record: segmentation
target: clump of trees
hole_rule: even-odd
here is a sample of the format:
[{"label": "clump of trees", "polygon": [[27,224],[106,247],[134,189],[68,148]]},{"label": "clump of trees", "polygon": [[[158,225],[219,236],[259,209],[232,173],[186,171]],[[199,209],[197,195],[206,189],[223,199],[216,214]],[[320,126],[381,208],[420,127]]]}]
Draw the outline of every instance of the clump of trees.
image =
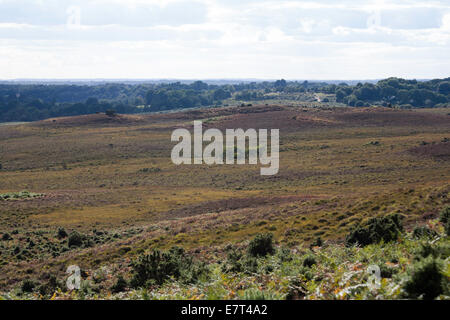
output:
[{"label": "clump of trees", "polygon": [[390,78],[382,80],[375,84],[369,83],[364,84],[360,83],[354,86],[342,85],[328,87],[328,92],[335,93],[337,102],[341,102],[351,106],[360,107],[375,104],[386,106],[390,106],[397,105],[403,108],[410,108],[414,107],[421,108],[428,107],[443,106],[450,103],[450,78],[427,81],[408,80],[397,78]]}]

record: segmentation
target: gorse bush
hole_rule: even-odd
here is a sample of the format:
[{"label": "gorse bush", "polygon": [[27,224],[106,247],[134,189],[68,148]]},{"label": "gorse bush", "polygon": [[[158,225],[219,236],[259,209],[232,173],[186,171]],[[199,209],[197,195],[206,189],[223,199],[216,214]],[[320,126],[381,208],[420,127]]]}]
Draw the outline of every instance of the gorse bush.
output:
[{"label": "gorse bush", "polygon": [[241,258],[243,257],[242,253],[235,249],[233,249],[228,252],[226,261],[225,262],[222,266],[222,271],[225,272],[235,272],[233,273],[241,272],[243,271],[243,267],[241,262]]},{"label": "gorse bush", "polygon": [[304,259],[302,265],[305,267],[309,267],[309,268],[316,264],[316,259],[314,255],[307,255]]},{"label": "gorse bush", "polygon": [[440,215],[440,223],[441,221],[444,225],[445,231],[448,237],[449,235],[450,237],[450,206],[446,206],[445,208],[441,210]]},{"label": "gorse bush", "polygon": [[60,285],[56,277],[57,276],[51,275],[46,283],[39,286],[38,290],[41,295],[45,296],[52,295],[57,289],[58,288],[63,286],[61,285]]},{"label": "gorse bush", "polygon": [[401,217],[397,214],[393,214],[384,217],[378,218],[372,218],[367,221],[367,223],[358,226],[354,229],[350,231],[346,238],[346,245],[349,246],[357,244],[363,246],[380,242],[381,241],[388,242],[397,240],[403,229],[401,222]]},{"label": "gorse bush", "polygon": [[81,234],[75,231],[74,231],[70,233],[68,240],[68,246],[71,247],[78,247],[82,246],[84,238],[85,237]]},{"label": "gorse bush", "polygon": [[34,289],[36,285],[32,280],[27,279],[23,281],[21,285],[21,291],[25,293],[29,293],[33,292]]},{"label": "gorse bush", "polygon": [[442,263],[438,260],[430,256],[418,262],[414,265],[410,279],[404,284],[404,289],[406,297],[414,299],[422,298],[428,300],[433,299],[443,293],[444,289],[444,278],[441,272],[442,267]]},{"label": "gorse bush", "polygon": [[446,224],[450,219],[450,206],[447,206],[441,210],[440,215],[440,222],[443,222],[441,223]]},{"label": "gorse bush", "polygon": [[258,271],[258,263],[257,258],[248,254],[244,254],[236,249],[233,249],[228,252],[226,261],[222,266],[222,272],[254,274]]},{"label": "gorse bush", "polygon": [[60,239],[66,238],[68,235],[65,229],[61,227],[59,227],[57,233],[57,238]]},{"label": "gorse bush", "polygon": [[248,251],[249,254],[254,257],[263,256],[265,256],[269,254],[271,255],[275,253],[275,250],[273,242],[273,234],[269,233],[264,233],[266,234],[257,234],[254,239],[251,240],[249,244]]},{"label": "gorse bush", "polygon": [[4,241],[8,241],[13,239],[12,238],[8,233],[4,233],[2,236],[2,240]]},{"label": "gorse bush", "polygon": [[173,247],[167,252],[162,252],[158,250],[154,250],[149,254],[142,255],[137,260],[132,263],[133,275],[130,284],[134,287],[138,287],[154,285],[161,285],[167,280],[172,277],[185,283],[194,283],[198,281],[200,277],[208,275],[208,270],[205,265],[206,264],[194,260],[192,257],[185,253],[184,249],[177,247]]},{"label": "gorse bush", "polygon": [[116,281],[111,288],[111,292],[116,293],[121,292],[125,290],[127,286],[128,285],[126,280],[124,279],[122,275],[119,275]]},{"label": "gorse bush", "polygon": [[311,244],[311,247],[321,247],[323,244],[323,239],[322,241],[321,237],[317,237]]},{"label": "gorse bush", "polygon": [[423,237],[432,238],[440,235],[436,232],[437,231],[431,229],[426,226],[416,226],[413,231],[413,234],[412,234],[414,238],[421,238]]},{"label": "gorse bush", "polygon": [[422,258],[426,258],[429,256],[431,256],[435,258],[440,258],[444,260],[448,258],[450,255],[450,243],[442,243],[435,245],[433,245],[427,242],[428,243],[421,243],[417,250],[415,252],[415,259],[417,260],[421,260]]},{"label": "gorse bush", "polygon": [[282,248],[278,251],[277,256],[281,263],[282,262],[288,262],[293,260],[293,256],[291,252],[292,251],[287,248]]}]

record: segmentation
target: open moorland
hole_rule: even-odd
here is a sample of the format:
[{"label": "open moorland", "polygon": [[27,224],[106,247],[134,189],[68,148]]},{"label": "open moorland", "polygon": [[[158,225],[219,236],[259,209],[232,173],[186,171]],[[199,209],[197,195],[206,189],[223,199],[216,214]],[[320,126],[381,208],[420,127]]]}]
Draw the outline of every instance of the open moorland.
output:
[{"label": "open moorland", "polygon": [[[405,110],[380,107],[334,107],[318,103],[305,105],[261,105],[199,109],[163,114],[106,115],[102,113],[50,119],[23,124],[0,126],[0,292],[4,298],[199,298],[231,299],[236,298],[373,298],[379,295],[385,298],[400,298],[402,282],[408,282],[409,269],[417,259],[417,249],[427,245],[440,246],[434,257],[444,264],[443,287],[448,286],[448,264],[449,244],[444,231],[445,218],[439,222],[439,214],[450,202],[450,110],[445,108]],[[193,120],[202,120],[204,128],[280,128],[280,170],[276,176],[260,176],[260,165],[174,165],[171,160],[171,132],[177,128],[192,129]],[[392,243],[345,247],[345,240],[351,230],[372,218],[396,214],[402,219],[403,233]],[[138,276],[147,253],[154,249],[163,250],[163,259],[188,260],[191,264],[165,276]],[[373,263],[383,264],[381,292],[346,290],[364,281],[363,270]],[[274,251],[253,260],[245,256],[250,240],[259,234],[273,234]],[[80,265],[83,279],[82,290],[75,292],[65,290],[66,269],[70,265]],[[427,230],[433,238],[413,237],[418,230]],[[174,246],[185,249],[178,252],[167,251]]]}]

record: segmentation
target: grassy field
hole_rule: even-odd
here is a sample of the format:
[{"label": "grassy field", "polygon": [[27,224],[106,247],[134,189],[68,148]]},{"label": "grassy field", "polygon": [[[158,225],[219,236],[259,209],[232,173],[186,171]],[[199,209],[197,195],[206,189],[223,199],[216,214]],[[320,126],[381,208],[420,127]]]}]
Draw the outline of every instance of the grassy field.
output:
[{"label": "grassy field", "polygon": [[[300,272],[295,266],[302,265],[305,255],[314,254],[317,260],[313,275],[322,274],[322,280],[302,280],[301,291],[294,294],[293,298],[375,298],[369,293],[344,294],[345,286],[356,285],[359,276],[340,285],[331,285],[332,281],[342,282],[345,274],[363,269],[371,262],[391,263],[404,273],[413,262],[415,248],[425,240],[413,240],[407,235],[417,226],[425,225],[443,235],[443,226],[437,221],[439,212],[450,203],[450,113],[444,109],[397,110],[384,108],[346,108],[317,103],[292,105],[269,105],[202,109],[164,114],[107,116],[103,114],[53,119],[11,126],[0,126],[0,195],[10,194],[4,199],[0,197],[0,291],[6,298],[19,297],[27,279],[38,286],[54,275],[62,282],[68,265],[78,264],[91,287],[80,293],[58,291],[53,297],[68,298],[216,298],[223,299],[256,297],[253,290],[266,291],[266,298],[286,298],[294,276]],[[280,128],[280,172],[274,176],[260,176],[258,165],[237,166],[175,165],[170,160],[172,130],[178,128],[192,128],[193,120],[204,120],[204,128]],[[212,280],[205,280],[198,286],[175,284],[124,290],[113,296],[110,289],[119,274],[128,280],[131,272],[130,263],[151,249],[167,250],[175,245],[182,247],[195,258],[211,265]],[[345,237],[351,229],[367,219],[394,213],[401,215],[406,232],[400,244],[348,249],[343,246]],[[223,272],[219,262],[229,254],[231,247],[242,251],[256,234],[273,233],[278,253],[284,248],[294,257],[286,262],[278,254],[257,261],[259,271],[249,275]],[[385,282],[381,290],[384,298],[397,298],[400,293],[393,283]],[[82,235],[83,245],[70,246],[66,236],[58,234],[58,230]],[[319,236],[326,244],[311,253],[309,247]],[[381,258],[386,252],[401,256],[395,259]],[[49,298],[35,291],[29,298]],[[108,270],[103,280],[95,279],[102,270]],[[449,239],[444,237],[440,241],[444,247]]]}]

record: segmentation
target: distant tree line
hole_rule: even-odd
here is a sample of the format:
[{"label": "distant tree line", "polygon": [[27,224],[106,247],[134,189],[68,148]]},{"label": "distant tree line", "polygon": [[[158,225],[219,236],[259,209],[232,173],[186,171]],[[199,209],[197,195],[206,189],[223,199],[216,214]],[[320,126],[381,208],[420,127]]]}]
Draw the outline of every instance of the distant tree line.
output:
[{"label": "distant tree line", "polygon": [[279,80],[275,81],[253,82],[219,85],[196,81],[191,83],[123,84],[118,83],[89,85],[71,84],[50,85],[40,84],[0,84],[0,122],[13,121],[33,121],[52,117],[88,114],[110,110],[120,113],[138,113],[207,106],[221,105],[230,99],[237,101],[259,101],[271,99],[275,96],[281,99],[289,99],[294,95],[305,93],[321,93],[334,95],[337,102],[356,107],[373,105],[398,106],[406,108],[444,106],[450,102],[450,78],[427,81],[406,80],[397,78],[390,78],[374,83],[359,83],[355,85],[349,85],[345,83],[333,84],[322,82],[294,81]]},{"label": "distant tree line", "polygon": [[382,80],[375,84],[367,83],[364,84],[360,83],[354,86],[349,86],[344,83],[337,85],[330,85],[320,88],[322,92],[336,94],[336,102],[341,102],[351,106],[359,107],[372,105],[397,106],[404,108],[420,108],[442,106],[446,106],[450,101],[450,78],[426,81],[408,80],[397,78],[390,78]]}]

